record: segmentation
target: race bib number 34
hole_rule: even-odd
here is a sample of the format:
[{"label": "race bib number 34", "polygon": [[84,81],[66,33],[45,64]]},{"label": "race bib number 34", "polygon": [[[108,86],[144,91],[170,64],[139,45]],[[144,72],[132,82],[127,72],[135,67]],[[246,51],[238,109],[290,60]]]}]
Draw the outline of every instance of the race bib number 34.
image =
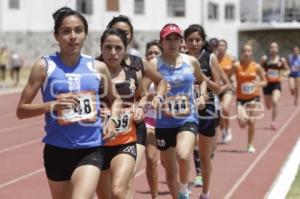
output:
[{"label": "race bib number 34", "polygon": [[88,123],[95,122],[97,118],[96,119],[97,114],[96,105],[96,95],[94,91],[79,91],[81,92],[62,94],[58,95],[57,98],[63,98],[67,96],[72,96],[78,100],[79,104],[76,106],[65,108],[58,111],[58,123],[61,125],[65,125],[70,124],[76,122],[86,122]]},{"label": "race bib number 34", "polygon": [[163,105],[163,110],[165,115],[168,116],[184,116],[189,115],[191,110],[190,111],[189,97],[184,95],[179,95],[181,96],[171,96],[166,98]]}]

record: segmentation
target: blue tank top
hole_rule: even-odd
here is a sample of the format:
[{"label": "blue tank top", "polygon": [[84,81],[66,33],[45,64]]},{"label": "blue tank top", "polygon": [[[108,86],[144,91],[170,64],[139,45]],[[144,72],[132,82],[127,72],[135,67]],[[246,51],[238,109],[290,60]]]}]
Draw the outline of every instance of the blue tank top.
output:
[{"label": "blue tank top", "polygon": [[[157,117],[156,128],[174,128],[182,126],[185,122],[194,122],[198,123],[197,115],[195,110],[194,89],[194,73],[190,62],[188,56],[184,54],[180,54],[182,61],[181,66],[174,68],[172,68],[164,63],[163,62],[160,56],[157,59],[157,69],[159,73],[163,76],[170,86],[170,88],[166,94],[163,107],[163,111],[159,111]],[[165,113],[170,111],[168,110],[172,110],[174,114],[171,116]],[[186,114],[179,115],[184,112]],[[186,96],[183,98],[180,96]]]},{"label": "blue tank top", "polygon": [[75,122],[65,125],[59,125],[57,118],[57,112],[47,113],[45,115],[45,120],[46,124],[45,127],[46,134],[42,141],[48,144],[63,148],[69,148],[71,149],[96,147],[102,145],[102,129],[99,114],[99,100],[98,93],[100,82],[100,77],[96,72],[94,65],[94,61],[92,57],[84,55],[81,55],[77,64],[73,67],[65,66],[57,52],[53,55],[42,57],[46,61],[47,75],[41,90],[44,103],[45,102],[56,100],[57,95],[64,93],[79,93],[82,91],[91,91],[95,92],[96,111],[97,113],[95,121],[89,123],[79,122]]},{"label": "blue tank top", "polygon": [[290,72],[291,71],[290,73],[293,75],[300,76],[300,55],[294,55],[290,56],[288,60],[290,68]]}]

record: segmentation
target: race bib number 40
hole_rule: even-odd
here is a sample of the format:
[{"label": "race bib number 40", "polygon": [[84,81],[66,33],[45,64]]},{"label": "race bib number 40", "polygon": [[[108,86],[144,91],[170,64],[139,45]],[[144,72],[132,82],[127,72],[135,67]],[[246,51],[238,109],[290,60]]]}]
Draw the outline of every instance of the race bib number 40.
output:
[{"label": "race bib number 40", "polygon": [[164,115],[169,116],[184,116],[189,115],[191,111],[189,101],[189,97],[184,95],[179,95],[181,96],[171,96],[166,98],[164,102],[163,107]]},{"label": "race bib number 40", "polygon": [[255,91],[255,87],[253,83],[248,82],[243,84],[242,83],[241,90],[243,94],[253,94]]},{"label": "race bib number 40", "polygon": [[[132,108],[123,108],[121,111],[117,121],[116,129],[116,133],[119,134],[125,134],[131,132],[131,126],[133,119],[133,115]],[[106,123],[110,116],[110,110],[107,108],[103,108],[102,110],[101,108],[101,113],[102,123],[105,128]]]},{"label": "race bib number 40", "polygon": [[97,118],[96,119],[97,114],[96,105],[96,95],[94,91],[79,91],[81,92],[71,93],[61,94],[56,97],[59,98],[63,98],[67,96],[72,96],[78,100],[79,104],[76,106],[65,108],[58,111],[58,123],[61,125],[65,125],[70,124],[76,122],[84,122],[88,123],[95,122]]}]

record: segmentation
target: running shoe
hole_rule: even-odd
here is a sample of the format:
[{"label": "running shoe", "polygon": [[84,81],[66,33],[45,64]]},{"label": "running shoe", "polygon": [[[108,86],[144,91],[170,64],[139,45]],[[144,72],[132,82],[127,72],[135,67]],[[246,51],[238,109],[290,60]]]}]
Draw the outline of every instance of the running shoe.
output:
[{"label": "running shoe", "polygon": [[271,122],[270,126],[271,130],[276,130],[277,128],[275,122]]},{"label": "running shoe", "polygon": [[225,139],[226,143],[228,143],[232,141],[232,134],[231,129],[228,129],[227,132]]},{"label": "running shoe", "polygon": [[226,138],[227,136],[227,131],[224,129],[222,132],[222,141],[220,141],[224,144],[228,143],[227,142]]},{"label": "running shoe", "polygon": [[202,187],[203,185],[202,177],[200,174],[198,177],[197,175],[194,181],[194,186],[197,187]]},{"label": "running shoe", "polygon": [[247,150],[248,153],[255,153],[256,151],[253,145],[248,145]]},{"label": "running shoe", "polygon": [[179,195],[178,199],[187,199],[191,198],[189,197],[189,193],[187,192],[184,193],[180,192],[179,191]]}]

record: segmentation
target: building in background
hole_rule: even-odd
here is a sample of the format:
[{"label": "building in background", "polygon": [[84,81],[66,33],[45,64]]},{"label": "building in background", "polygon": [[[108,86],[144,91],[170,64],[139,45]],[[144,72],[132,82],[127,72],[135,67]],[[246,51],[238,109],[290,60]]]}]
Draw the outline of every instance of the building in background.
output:
[{"label": "building in background", "polygon": [[262,54],[266,54],[268,49],[269,43],[273,41],[278,41],[280,48],[280,55],[286,56],[291,53],[293,45],[300,45],[300,0],[254,0],[250,1],[246,0],[240,0],[240,13],[241,23],[238,29],[239,47],[245,42],[250,40],[253,44],[255,49],[254,56],[257,60]]},{"label": "building in background", "polygon": [[[144,46],[147,41],[158,38],[159,31],[164,24],[172,22],[176,23],[184,29],[189,25],[195,23],[203,25],[207,32],[208,38],[214,37],[226,39],[229,45],[229,53],[238,56],[239,47],[244,42],[250,39],[255,45],[261,49],[265,49],[267,43],[271,40],[276,33],[280,34],[273,39],[286,41],[285,37],[291,39],[292,43],[297,43],[295,35],[299,33],[299,16],[300,0],[294,0],[186,0],[0,0],[0,43],[20,52],[24,52],[29,59],[34,59],[43,54],[52,52],[57,48],[56,43],[52,35],[53,23],[51,16],[54,11],[63,6],[68,6],[84,14],[88,21],[89,25],[89,34],[84,49],[84,53],[95,55],[99,55],[99,37],[112,17],[121,14],[129,16],[135,28],[135,33],[134,37],[140,48],[140,52],[144,54]],[[290,49],[292,45],[283,43],[281,48]]]}]

